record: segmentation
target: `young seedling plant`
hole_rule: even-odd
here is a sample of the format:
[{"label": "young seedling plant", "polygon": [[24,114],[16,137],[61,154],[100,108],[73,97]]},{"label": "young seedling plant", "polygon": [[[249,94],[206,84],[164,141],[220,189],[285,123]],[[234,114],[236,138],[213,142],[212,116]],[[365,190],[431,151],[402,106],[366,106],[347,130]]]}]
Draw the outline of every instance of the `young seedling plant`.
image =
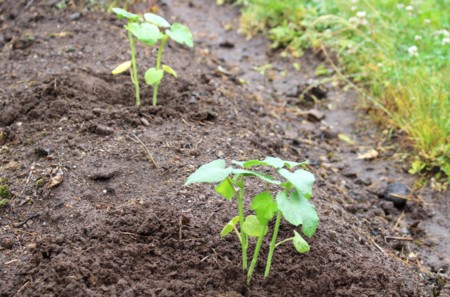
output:
[{"label": "young seedling plant", "polygon": [[161,64],[162,56],[164,48],[169,38],[178,43],[186,45],[191,48],[193,47],[193,36],[190,30],[184,25],[177,23],[171,24],[166,20],[160,16],[150,13],[145,13],[142,19],[137,15],[128,12],[120,8],[113,8],[113,12],[115,12],[120,19],[124,18],[128,18],[128,24],[124,27],[127,29],[130,42],[132,60],[120,64],[113,72],[114,75],[126,71],[131,65],[131,79],[136,88],[136,105],[140,106],[139,91],[139,84],[137,75],[134,42],[133,36],[146,45],[153,47],[159,42],[156,66],[148,69],[145,73],[144,77],[147,84],[153,86],[153,106],[156,106],[157,102],[158,87],[163,77],[165,72],[170,74],[177,78],[177,74],[170,66]]},{"label": "young seedling plant", "polygon": [[[276,247],[287,242],[292,242],[296,250],[300,253],[305,253],[310,250],[310,246],[298,232],[294,230],[294,236],[277,242],[278,233],[282,217],[296,227],[301,226],[302,233],[309,238],[313,236],[319,223],[319,219],[314,206],[310,201],[312,194],[312,187],[315,179],[313,174],[303,169],[296,169],[297,167],[307,165],[307,161],[300,163],[287,161],[267,156],[263,161],[257,160],[251,160],[243,162],[233,161],[231,162],[239,168],[227,167],[225,161],[220,159],[203,165],[187,178],[186,185],[197,183],[218,183],[214,190],[221,196],[230,201],[236,198],[238,215],[230,220],[221,231],[222,238],[235,230],[241,244],[243,272],[247,270],[247,283],[250,283],[258,258],[264,237],[268,234],[269,222],[275,218],[275,223],[270,243],[264,278],[269,276],[272,259]],[[244,206],[245,182],[250,177],[260,178],[266,185],[265,189],[252,198],[251,208],[256,215],[251,214],[244,217]],[[248,269],[247,256],[249,237],[256,237],[257,239],[252,260]],[[276,171],[281,180],[276,179],[271,175],[252,170],[255,167],[270,167]],[[269,189],[270,184],[278,187],[278,191],[275,198]]]},{"label": "young seedling plant", "polygon": [[120,8],[113,8],[112,11],[116,14],[119,19],[127,19],[128,21],[127,25],[124,26],[128,33],[128,37],[130,45],[131,56],[131,60],[122,63],[115,68],[112,72],[112,74],[119,74],[130,69],[130,74],[131,80],[135,87],[136,106],[140,106],[140,90],[138,77],[137,72],[136,58],[135,49],[135,41],[131,29],[140,25],[140,17],[137,15]]},{"label": "young seedling plant", "polygon": [[[151,13],[147,13],[143,15],[145,20],[149,25],[153,25],[158,30],[158,34],[154,35],[158,38],[155,40],[160,42],[159,43],[156,66],[148,69],[145,74],[145,80],[147,84],[153,86],[153,96],[152,100],[153,106],[156,106],[157,102],[158,87],[165,73],[166,72],[177,78],[177,73],[168,65],[161,65],[162,55],[166,43],[169,38],[178,43],[183,45],[183,44],[191,48],[193,47],[193,36],[190,30],[184,25],[177,23],[170,24],[167,20],[157,15]],[[135,36],[140,40],[139,34]],[[145,44],[152,45],[147,43]]]}]

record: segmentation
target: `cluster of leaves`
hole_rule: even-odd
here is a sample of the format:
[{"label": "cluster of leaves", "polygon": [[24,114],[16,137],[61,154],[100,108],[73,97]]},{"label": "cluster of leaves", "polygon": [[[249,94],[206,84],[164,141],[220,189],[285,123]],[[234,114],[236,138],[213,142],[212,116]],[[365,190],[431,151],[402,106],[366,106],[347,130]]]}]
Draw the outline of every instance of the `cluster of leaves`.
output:
[{"label": "cluster of leaves", "polygon": [[282,49],[282,55],[301,56],[306,48],[320,49],[324,46],[333,50],[337,57],[342,74],[337,78],[359,83],[357,89],[373,108],[375,119],[390,127],[394,127],[406,133],[416,149],[411,172],[426,171],[435,172],[437,168],[447,175],[450,182],[450,170],[448,163],[450,156],[450,118],[448,114],[450,107],[450,79],[449,72],[450,44],[448,14],[444,1],[434,0],[404,4],[394,0],[358,1],[339,0],[335,1],[307,0],[303,1],[289,0],[284,1],[264,0],[236,0],[242,7],[241,29],[249,36],[259,32],[265,32],[273,42],[273,46]]},{"label": "cluster of leaves", "polygon": [[170,24],[167,20],[155,14],[149,13],[144,13],[143,18],[136,14],[132,13],[120,8],[113,8],[112,11],[117,15],[119,19],[127,19],[128,23],[123,27],[127,30],[130,43],[131,55],[131,60],[121,64],[113,70],[112,74],[118,74],[130,69],[131,79],[136,88],[136,106],[140,105],[139,83],[138,79],[135,52],[135,47],[134,38],[144,44],[152,47],[159,43],[157,59],[155,67],[149,68],[145,73],[144,77],[147,84],[153,86],[153,106],[156,106],[157,100],[158,87],[166,72],[177,78],[177,73],[168,65],[161,64],[163,50],[165,45],[169,38],[177,43],[186,45],[191,48],[193,47],[193,37],[191,31],[184,25],[177,23]]},{"label": "cluster of leaves", "polygon": [[[220,159],[203,165],[194,172],[187,180],[186,185],[194,183],[219,183],[215,188],[216,192],[229,201],[236,197],[238,210],[238,215],[230,220],[222,230],[221,237],[226,236],[234,230],[239,238],[242,249],[242,257],[243,271],[247,270],[247,253],[249,237],[256,237],[257,241],[252,261],[247,273],[247,282],[250,282],[264,237],[267,235],[270,221],[275,218],[276,220],[270,244],[264,277],[269,275],[272,257],[276,247],[283,243],[291,241],[298,253],[304,253],[310,251],[310,246],[298,232],[294,230],[294,236],[276,243],[278,232],[282,217],[291,224],[297,227],[301,225],[301,232],[308,237],[312,237],[316,231],[319,221],[314,205],[310,201],[312,194],[312,187],[315,179],[313,174],[303,169],[294,169],[300,166],[305,166],[307,162],[300,163],[287,161],[267,156],[263,161],[257,160],[250,160],[245,162],[231,161],[239,168],[227,167],[225,161]],[[251,207],[255,214],[244,216],[244,208],[243,203],[245,187],[245,182],[247,177],[255,177],[266,183],[266,189],[252,198]],[[271,175],[252,170],[254,167],[269,167],[276,171],[283,181],[276,179]],[[279,190],[274,198],[269,189],[269,185],[277,186]],[[240,225],[240,230],[236,229]]]}]

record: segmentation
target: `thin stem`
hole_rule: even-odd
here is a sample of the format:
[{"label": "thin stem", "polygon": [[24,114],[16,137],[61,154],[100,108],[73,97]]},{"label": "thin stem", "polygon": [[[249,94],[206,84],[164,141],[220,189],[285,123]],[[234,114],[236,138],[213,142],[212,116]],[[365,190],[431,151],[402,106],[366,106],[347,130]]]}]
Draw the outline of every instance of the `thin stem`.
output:
[{"label": "thin stem", "polygon": [[247,276],[247,284],[249,284],[251,280],[254,269],[256,265],[262,243],[267,227],[267,225],[266,225],[262,227],[257,241],[257,242],[252,260]]},{"label": "thin stem", "polygon": [[266,266],[265,272],[264,274],[264,278],[267,278],[269,274],[272,260],[273,255],[276,245],[276,241],[278,233],[281,220],[281,211],[278,211],[278,212],[275,225],[271,242],[267,261]]},{"label": "thin stem", "polygon": [[294,237],[290,237],[290,238],[285,239],[279,242],[274,246],[277,247],[278,247],[278,246],[283,244],[289,241],[291,241],[295,238]]},{"label": "thin stem", "polygon": [[238,208],[240,227],[240,232],[242,251],[242,259],[243,271],[247,271],[247,257],[248,239],[245,233],[243,232],[242,227],[244,223],[243,201],[244,191],[244,182],[243,178],[242,178],[239,185],[240,189],[240,190],[237,196]]},{"label": "thin stem", "polygon": [[[161,66],[162,52],[163,54],[164,47],[168,39],[168,35],[164,35],[161,40],[160,45],[158,49],[157,62],[156,66],[156,70],[160,70]],[[154,84],[153,95],[153,106],[156,106],[157,102],[157,96],[158,92],[159,82],[158,82]]]},{"label": "thin stem", "polygon": [[131,52],[132,70],[132,74],[131,76],[132,82],[135,86],[136,106],[140,106],[141,102],[140,101],[140,93],[139,82],[137,72],[136,60],[135,53],[135,45],[133,37],[131,32],[128,29],[128,35],[130,44]]}]

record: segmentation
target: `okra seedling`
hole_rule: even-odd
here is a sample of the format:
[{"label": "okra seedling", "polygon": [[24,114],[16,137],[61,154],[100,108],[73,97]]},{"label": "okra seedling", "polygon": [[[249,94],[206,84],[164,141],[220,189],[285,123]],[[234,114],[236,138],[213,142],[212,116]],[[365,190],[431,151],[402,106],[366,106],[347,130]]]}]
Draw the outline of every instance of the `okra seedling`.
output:
[{"label": "okra seedling", "polygon": [[[277,243],[278,232],[282,217],[296,227],[301,226],[302,233],[309,238],[313,236],[319,223],[319,219],[314,206],[310,201],[312,194],[312,187],[315,179],[313,174],[303,169],[293,170],[300,166],[306,166],[307,162],[300,163],[287,161],[267,156],[263,161],[257,160],[251,160],[244,162],[231,161],[240,168],[226,167],[226,161],[219,159],[203,165],[194,172],[186,181],[186,185],[194,183],[220,183],[215,187],[215,191],[226,199],[231,201],[235,197],[237,201],[238,215],[230,220],[222,230],[221,237],[226,236],[234,230],[239,238],[241,245],[243,270],[247,271],[247,253],[249,237],[256,237],[257,241],[252,260],[247,272],[247,283],[250,283],[264,238],[268,232],[270,221],[275,218],[275,224],[272,234],[264,277],[268,277],[274,252],[278,245],[291,241],[298,253],[304,253],[310,251],[310,246],[295,229],[293,237],[285,239]],[[250,208],[254,211],[256,215],[252,214],[244,216],[244,199],[245,181],[250,177],[260,178],[266,185],[265,189],[253,197]],[[269,167],[276,171],[281,180],[277,180],[271,175],[248,169],[254,167]],[[269,185],[276,186],[278,190],[275,200]]]},{"label": "okra seedling", "polygon": [[[166,43],[169,38],[178,43],[186,45],[191,48],[193,47],[193,37],[191,31],[184,25],[177,23],[171,24],[166,20],[160,16],[150,13],[144,14],[144,18],[147,23],[142,25],[153,25],[158,31],[155,30],[155,36],[160,43],[158,48],[157,61],[155,66],[148,69],[145,74],[145,79],[146,83],[153,86],[153,97],[152,101],[154,107],[157,103],[158,87],[164,75],[164,71],[177,78],[176,72],[168,65],[161,65],[162,55]],[[139,34],[136,34],[136,35],[140,41]],[[146,43],[151,46],[154,44]]]},{"label": "okra seedling", "polygon": [[131,28],[135,27],[138,25],[140,17],[137,15],[129,12],[123,9],[119,8],[113,8],[112,11],[116,14],[119,19],[127,19],[128,23],[124,27],[127,31],[130,45],[131,57],[131,61],[127,61],[121,64],[115,68],[112,72],[112,74],[119,74],[130,69],[130,74],[131,80],[135,87],[136,106],[140,106],[141,102],[140,101],[140,91],[138,78],[137,71],[136,59],[135,50],[135,42],[132,33]]}]

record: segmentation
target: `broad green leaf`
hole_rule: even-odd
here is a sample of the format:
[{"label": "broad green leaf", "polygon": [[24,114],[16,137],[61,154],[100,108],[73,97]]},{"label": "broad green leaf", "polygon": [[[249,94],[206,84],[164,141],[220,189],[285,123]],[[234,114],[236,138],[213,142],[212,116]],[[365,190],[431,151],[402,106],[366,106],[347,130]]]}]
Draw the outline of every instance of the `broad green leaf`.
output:
[{"label": "broad green leaf", "polygon": [[236,216],[225,225],[220,234],[221,237],[224,237],[230,233],[238,223],[239,221],[239,216]]},{"label": "broad green leaf", "polygon": [[141,42],[150,46],[151,46],[155,45],[157,41],[158,41],[160,36],[160,32],[158,27],[152,24],[148,23],[144,23],[140,24],[132,23],[131,25],[126,28],[129,28],[134,36]]},{"label": "broad green leaf", "polygon": [[192,174],[188,178],[185,185],[188,185],[194,183],[201,183],[203,182],[208,183],[212,183],[221,182],[230,175],[233,169],[231,167],[225,168],[226,163],[223,159],[219,159],[206,164],[205,164],[200,167]]},{"label": "broad green leaf", "polygon": [[226,179],[221,182],[215,189],[215,191],[221,195],[223,197],[231,201],[235,193],[235,191],[234,187],[231,182],[227,177]]},{"label": "broad green leaf", "polygon": [[153,67],[149,69],[148,69],[145,74],[144,76],[145,80],[148,85],[153,85],[159,83],[163,77],[164,73],[165,72],[161,69],[157,70],[157,69]]},{"label": "broad green leaf", "polygon": [[164,65],[160,66],[162,67],[162,69],[176,78],[177,78],[177,74],[170,66],[162,64]]},{"label": "broad green leaf", "polygon": [[145,13],[144,15],[144,19],[148,22],[153,24],[159,27],[165,28],[169,28],[170,27],[170,23],[167,20],[160,16],[152,13]]},{"label": "broad green leaf", "polygon": [[271,176],[248,170],[240,169],[233,169],[232,173],[235,175],[252,176],[258,177],[259,178],[268,183],[274,184],[276,185],[280,185],[281,183],[280,181],[274,180]]},{"label": "broad green leaf", "polygon": [[302,237],[298,232],[294,230],[294,233],[293,244],[298,253],[305,253],[311,250],[309,245]]},{"label": "broad green leaf", "polygon": [[312,187],[315,180],[314,175],[311,173],[302,169],[297,170],[293,173],[283,168],[278,171],[280,175],[287,179],[294,187],[297,191],[307,198],[310,199],[312,195]]},{"label": "broad green leaf", "polygon": [[296,191],[293,191],[288,199],[287,195],[283,192],[278,193],[276,200],[277,201],[278,209],[282,212],[283,216],[287,221],[295,226],[302,225],[302,231],[307,237],[311,237],[315,232],[319,223],[319,219],[314,206],[309,200]]},{"label": "broad green leaf", "polygon": [[128,70],[131,66],[131,61],[127,61],[123,63],[122,63],[115,68],[112,72],[113,75],[116,75],[124,72]]},{"label": "broad green leaf", "polygon": [[175,23],[171,25],[170,29],[166,31],[166,33],[170,38],[178,43],[187,45],[187,46],[192,48],[193,46],[193,36],[190,30],[185,26],[178,23]]},{"label": "broad green leaf", "polygon": [[307,161],[298,163],[298,162],[287,161],[272,157],[266,157],[263,161],[267,163],[268,165],[278,169],[283,167],[287,167],[289,169],[299,166],[308,164],[308,162]]},{"label": "broad green leaf", "polygon": [[247,234],[248,236],[259,237],[260,234],[262,230],[262,228],[265,228],[265,230],[264,237],[267,233],[268,229],[267,227],[266,229],[266,225],[261,224],[257,217],[253,215],[250,215],[246,217],[242,227],[243,232]]},{"label": "broad green leaf", "polygon": [[273,199],[272,195],[268,192],[263,192],[258,194],[254,197],[251,206],[251,210],[255,210],[258,220],[263,224],[265,224],[272,219],[275,213],[278,209],[277,204]]},{"label": "broad green leaf", "polygon": [[255,166],[270,166],[277,169],[281,168],[286,167],[290,169],[297,166],[309,164],[308,163],[307,161],[299,163],[297,162],[286,161],[279,158],[270,157],[266,157],[263,161],[257,160],[249,160],[244,162],[232,161],[232,163],[244,168],[249,168]]},{"label": "broad green leaf", "polygon": [[121,8],[112,8],[112,11],[116,14],[119,19],[121,19],[125,18],[131,20],[131,21],[135,21],[139,19],[139,16],[135,14],[129,12]]}]

